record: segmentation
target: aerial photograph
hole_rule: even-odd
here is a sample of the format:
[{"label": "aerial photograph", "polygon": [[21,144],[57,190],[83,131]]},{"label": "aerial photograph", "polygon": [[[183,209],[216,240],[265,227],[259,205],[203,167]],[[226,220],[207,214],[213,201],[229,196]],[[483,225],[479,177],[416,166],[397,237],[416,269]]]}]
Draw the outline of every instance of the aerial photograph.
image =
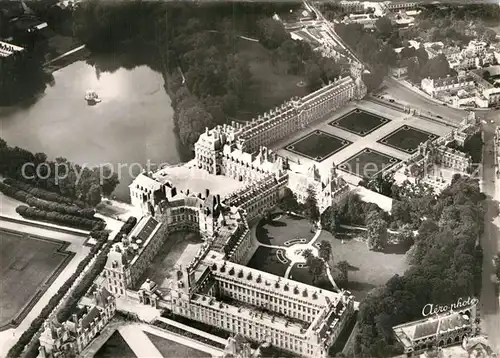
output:
[{"label": "aerial photograph", "polygon": [[480,358],[500,357],[500,0],[422,1],[295,0],[0,0],[0,358]]}]

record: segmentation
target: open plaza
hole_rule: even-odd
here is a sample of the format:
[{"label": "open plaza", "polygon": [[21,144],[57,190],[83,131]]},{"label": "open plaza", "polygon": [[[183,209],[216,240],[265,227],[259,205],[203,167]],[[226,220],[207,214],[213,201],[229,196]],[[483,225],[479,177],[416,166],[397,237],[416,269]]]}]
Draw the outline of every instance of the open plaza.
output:
[{"label": "open plaza", "polygon": [[[340,170],[342,176],[349,184],[356,185],[365,176],[370,177],[384,169],[407,159],[416,151],[419,144],[428,140],[434,140],[449,133],[454,128],[439,121],[427,120],[383,105],[372,101],[363,100],[355,103],[351,103],[296,132],[290,137],[273,143],[270,147],[280,155],[289,159],[293,170],[295,164],[310,166],[315,164],[322,175],[327,173],[334,164]],[[311,145],[314,140],[316,145]]]}]

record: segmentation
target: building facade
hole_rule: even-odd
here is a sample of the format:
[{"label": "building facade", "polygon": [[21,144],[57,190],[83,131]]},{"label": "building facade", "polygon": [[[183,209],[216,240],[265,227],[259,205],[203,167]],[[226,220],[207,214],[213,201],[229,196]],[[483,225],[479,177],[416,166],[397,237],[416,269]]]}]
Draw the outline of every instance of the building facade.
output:
[{"label": "building facade", "polygon": [[102,287],[93,287],[91,290],[80,302],[78,311],[67,321],[61,324],[47,321],[45,323],[44,329],[40,337],[39,358],[52,358],[64,356],[77,356],[92,340],[114,316],[116,309],[116,302],[115,297]]},{"label": "building facade", "polygon": [[436,315],[429,318],[403,324],[393,327],[393,331],[397,340],[401,343],[404,348],[404,352],[408,357],[416,356],[425,351],[457,344],[467,339],[476,335],[478,330],[476,320],[476,306],[470,306],[440,315]]},{"label": "building facade", "polygon": [[198,264],[190,269],[178,269],[172,283],[170,306],[171,312],[218,327],[232,333],[241,335],[252,341],[269,343],[278,348],[308,357],[325,357],[329,346],[336,340],[349,316],[353,313],[353,297],[344,292],[336,293],[311,286],[226,261],[221,254],[210,250]]}]

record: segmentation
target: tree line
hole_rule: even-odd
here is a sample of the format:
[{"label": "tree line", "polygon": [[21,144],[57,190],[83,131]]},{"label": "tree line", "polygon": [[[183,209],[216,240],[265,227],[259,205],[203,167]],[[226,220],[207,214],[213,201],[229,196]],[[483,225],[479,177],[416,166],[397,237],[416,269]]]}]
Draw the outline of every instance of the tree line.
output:
[{"label": "tree line", "polygon": [[[119,182],[117,174],[110,172],[111,168],[86,168],[70,162],[66,158],[58,157],[53,161],[49,161],[45,153],[34,153],[18,147],[9,147],[5,141],[0,138],[0,174],[16,180],[16,182],[25,184],[21,189],[40,199],[71,205],[75,203],[81,205],[93,207],[101,201],[103,195],[107,196],[111,194]],[[15,184],[19,187],[22,184]]]}]

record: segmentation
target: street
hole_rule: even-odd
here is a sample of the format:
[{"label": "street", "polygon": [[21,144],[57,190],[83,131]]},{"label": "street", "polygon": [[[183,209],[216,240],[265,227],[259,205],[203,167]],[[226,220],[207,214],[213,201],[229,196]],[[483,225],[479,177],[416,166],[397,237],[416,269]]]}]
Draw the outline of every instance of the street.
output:
[{"label": "street", "polygon": [[428,114],[427,111],[431,112],[431,114],[439,115],[445,118],[453,120],[457,118],[463,119],[466,113],[464,110],[442,105],[435,102],[430,99],[423,96],[408,88],[393,78],[386,77],[383,82],[387,87],[383,92],[387,93],[398,102],[411,105],[422,110],[422,114]]},{"label": "street", "polygon": [[494,155],[489,153],[494,149],[494,132],[496,124],[489,123],[490,118],[492,119],[496,112],[488,112],[488,124],[484,125],[484,141],[485,141],[483,153],[483,190],[487,196],[487,210],[485,216],[485,230],[481,240],[481,244],[484,252],[482,280],[482,290],[480,299],[481,319],[481,325],[483,333],[487,334],[492,347],[498,355],[500,352],[500,322],[499,299],[495,291],[495,283],[493,283],[491,277],[494,271],[492,260],[495,253],[499,251],[500,243],[500,218],[497,216],[499,203],[497,199],[496,178],[494,163]]}]

